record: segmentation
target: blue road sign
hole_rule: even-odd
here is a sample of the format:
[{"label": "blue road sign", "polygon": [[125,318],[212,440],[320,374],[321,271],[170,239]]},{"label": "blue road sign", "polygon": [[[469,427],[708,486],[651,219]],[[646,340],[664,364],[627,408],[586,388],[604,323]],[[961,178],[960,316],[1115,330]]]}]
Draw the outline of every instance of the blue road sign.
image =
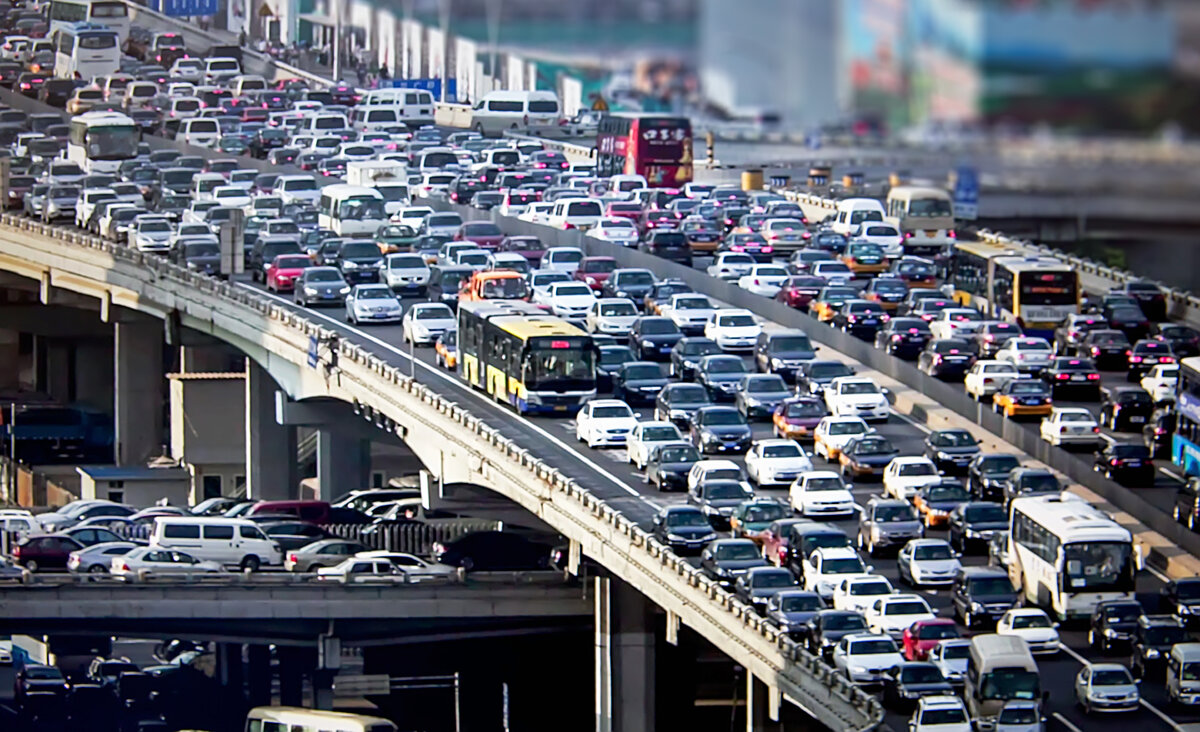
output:
[{"label": "blue road sign", "polygon": [[[422,89],[430,92],[436,101],[441,101],[442,83],[442,78],[424,78],[420,79],[401,79],[393,80],[392,84],[393,88],[414,89]],[[447,86],[446,102],[456,102],[456,79],[448,79]]]},{"label": "blue road sign", "polygon": [[960,166],[956,172],[956,183],[953,196],[955,217],[959,219],[970,220],[976,219],[978,215],[979,186],[978,172],[974,167]]},{"label": "blue road sign", "polygon": [[319,363],[319,342],[318,337],[310,334],[307,358],[308,367],[316,369]]},{"label": "blue road sign", "polygon": [[161,12],[168,16],[181,17],[215,15],[218,11],[218,0],[157,0],[153,5],[161,4]]}]

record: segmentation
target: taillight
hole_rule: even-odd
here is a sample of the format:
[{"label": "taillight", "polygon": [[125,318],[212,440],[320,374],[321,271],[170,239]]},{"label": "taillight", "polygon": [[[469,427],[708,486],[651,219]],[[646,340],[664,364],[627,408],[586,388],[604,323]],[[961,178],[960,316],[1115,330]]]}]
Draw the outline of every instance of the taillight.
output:
[{"label": "taillight", "polygon": [[956,238],[956,231],[952,229],[947,232],[949,238],[954,239]]},{"label": "taillight", "polygon": [[1064,373],[1060,373],[1055,375],[1055,379],[1058,380],[1065,380],[1069,379],[1069,375]]},{"label": "taillight", "polygon": [[288,561],[295,563],[298,561],[298,555],[295,553],[289,553],[288,557]]},{"label": "taillight", "polygon": [[1101,376],[1097,373],[1089,373],[1087,376],[1088,380],[1093,381],[1100,380]]}]

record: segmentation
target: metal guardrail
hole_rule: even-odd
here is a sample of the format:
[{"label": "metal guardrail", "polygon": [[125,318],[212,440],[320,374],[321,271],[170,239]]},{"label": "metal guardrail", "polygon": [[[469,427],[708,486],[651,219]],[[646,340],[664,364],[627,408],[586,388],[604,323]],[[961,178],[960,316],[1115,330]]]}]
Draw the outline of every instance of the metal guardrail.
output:
[{"label": "metal guardrail", "polygon": [[831,729],[870,730],[882,723],[883,711],[878,700],[865,693],[758,615],[755,610],[662,544],[617,509],[473,414],[423,385],[363,347],[246,288],[181,268],[153,255],[148,255],[87,235],[8,214],[0,215],[0,267],[38,280],[56,268],[71,268],[71,279],[58,286],[119,296],[120,302],[161,315],[179,311],[236,329],[231,334],[253,330],[259,337],[253,344],[303,367],[310,335],[338,343],[338,379],[322,381],[325,391],[336,398],[372,404],[383,413],[471,455],[473,479],[517,501],[573,541],[588,555],[698,632],[771,687],[775,688]]},{"label": "metal guardrail", "polygon": [[504,585],[561,585],[568,581],[563,572],[546,570],[515,572],[465,572],[460,570],[452,574],[436,575],[401,573],[394,578],[377,579],[362,577],[353,582],[322,578],[315,573],[306,573],[279,571],[198,573],[186,576],[174,575],[157,575],[151,572],[142,572],[135,578],[128,579],[110,574],[34,573],[25,571],[19,580],[15,578],[0,582],[0,586],[40,589],[70,586],[103,588],[153,586],[233,586],[249,588],[275,588],[301,585],[344,588],[419,585],[458,585],[475,586]]}]

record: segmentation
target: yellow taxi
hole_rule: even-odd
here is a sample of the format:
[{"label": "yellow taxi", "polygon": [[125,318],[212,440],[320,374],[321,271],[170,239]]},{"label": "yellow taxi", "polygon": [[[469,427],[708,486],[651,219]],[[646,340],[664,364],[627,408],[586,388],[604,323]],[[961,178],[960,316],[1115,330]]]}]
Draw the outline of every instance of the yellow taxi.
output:
[{"label": "yellow taxi", "polygon": [[434,348],[435,352],[435,360],[437,365],[451,371],[455,370],[457,366],[458,351],[457,346],[457,331],[453,330],[446,332],[436,340]]},{"label": "yellow taxi", "polygon": [[822,322],[830,322],[838,310],[846,300],[859,298],[859,294],[856,288],[848,286],[828,286],[822,289],[809,304],[809,313]]},{"label": "yellow taxi", "polygon": [[888,263],[881,247],[869,242],[850,242],[840,258],[856,276],[880,274],[888,269]]},{"label": "yellow taxi", "polygon": [[957,480],[949,479],[940,483],[922,487],[913,498],[913,502],[926,528],[946,525],[950,514],[954,509],[970,500],[970,495]]},{"label": "yellow taxi", "polygon": [[1021,378],[1009,381],[993,395],[993,411],[1009,418],[1020,417],[1043,417],[1049,415],[1052,409],[1052,399],[1049,387],[1039,379]]}]

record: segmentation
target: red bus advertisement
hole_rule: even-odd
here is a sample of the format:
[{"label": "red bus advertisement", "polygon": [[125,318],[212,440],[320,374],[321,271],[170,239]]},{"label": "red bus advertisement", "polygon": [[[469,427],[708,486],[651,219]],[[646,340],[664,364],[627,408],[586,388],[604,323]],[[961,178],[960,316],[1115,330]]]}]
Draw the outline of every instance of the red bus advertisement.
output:
[{"label": "red bus advertisement", "polygon": [[692,127],[688,118],[651,115],[613,114],[602,117],[599,123],[597,137],[597,175],[604,177],[623,174],[644,176],[651,187],[679,187],[693,180]]}]

